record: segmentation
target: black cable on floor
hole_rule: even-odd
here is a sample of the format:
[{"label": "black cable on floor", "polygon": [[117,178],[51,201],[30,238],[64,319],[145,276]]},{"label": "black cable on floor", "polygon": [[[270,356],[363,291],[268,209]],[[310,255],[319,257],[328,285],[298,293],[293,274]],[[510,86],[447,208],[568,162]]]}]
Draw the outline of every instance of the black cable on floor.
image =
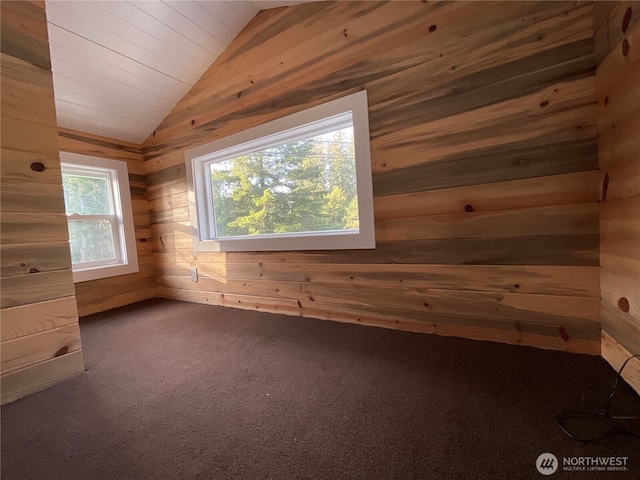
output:
[{"label": "black cable on floor", "polygon": [[[612,416],[610,412],[611,403],[617,391],[622,372],[630,360],[634,358],[640,358],[640,353],[627,358],[618,371],[615,381],[611,388],[612,390],[606,402],[604,412],[566,411],[558,414],[556,418],[556,422],[563,432],[573,439],[578,441],[587,442],[597,441],[616,431],[639,437],[640,437],[640,431],[631,430],[621,424],[622,420],[635,420],[639,417]],[[582,400],[585,401],[585,391],[593,385],[589,385],[583,393]]]}]

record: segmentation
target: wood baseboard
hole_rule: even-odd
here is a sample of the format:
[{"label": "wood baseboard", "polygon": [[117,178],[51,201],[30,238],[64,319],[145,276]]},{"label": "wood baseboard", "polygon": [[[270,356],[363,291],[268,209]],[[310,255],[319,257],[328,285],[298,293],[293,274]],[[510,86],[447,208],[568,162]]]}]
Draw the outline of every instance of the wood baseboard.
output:
[{"label": "wood baseboard", "polygon": [[[601,350],[602,356],[617,372],[626,360],[634,354],[639,352],[631,353],[608,334],[602,330],[601,337]],[[622,373],[623,379],[640,395],[640,358],[634,358],[629,361]]]},{"label": "wood baseboard", "polygon": [[1,404],[4,405],[36,392],[40,391],[81,373],[84,371],[83,356],[82,351],[80,350],[54,358],[7,374],[1,377]]},{"label": "wood baseboard", "polygon": [[270,303],[273,299],[266,299],[262,301],[252,296],[248,302],[238,301],[243,296],[186,290],[177,290],[159,286],[157,297],[176,300],[272,313],[311,318],[415,332],[510,344],[528,346],[542,349],[563,351],[593,355],[600,355],[601,342],[597,337],[592,339],[572,338],[565,342],[560,336],[555,337],[477,326],[467,326],[443,323],[409,321],[362,315],[356,316],[337,311],[328,313],[327,310],[303,308],[297,305],[295,300],[289,301],[278,301],[278,306]]}]

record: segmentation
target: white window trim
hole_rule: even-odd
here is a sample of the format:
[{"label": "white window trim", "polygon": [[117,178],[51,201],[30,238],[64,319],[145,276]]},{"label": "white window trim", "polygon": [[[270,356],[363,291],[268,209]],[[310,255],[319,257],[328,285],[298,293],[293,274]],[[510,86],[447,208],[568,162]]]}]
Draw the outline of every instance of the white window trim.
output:
[{"label": "white window trim", "polygon": [[[361,91],[249,129],[185,151],[185,158],[188,186],[188,193],[194,252],[221,251],[227,252],[240,251],[329,250],[334,249],[375,249],[375,235],[367,95],[365,91]],[[342,128],[353,120],[359,219],[359,230],[288,233],[284,234],[264,234],[256,236],[229,237],[213,239],[213,215],[210,198],[209,166],[212,162],[231,158],[273,146],[280,145],[312,136],[322,129],[326,132]]]},{"label": "white window trim", "polygon": [[[115,217],[118,221],[112,224],[114,228],[114,237],[116,234],[121,246],[120,252],[116,252],[116,259],[109,264],[102,262],[89,262],[82,264],[82,268],[74,268],[72,265],[74,283],[82,282],[139,272],[133,214],[129,183],[127,162],[61,151],[60,156],[62,169],[72,171],[75,166],[102,169],[108,169],[114,171],[116,180],[112,182],[112,191],[115,198],[111,198],[115,210],[114,215],[95,215],[91,217],[110,218]],[[72,220],[76,215],[70,215],[67,219]],[[81,216],[85,219],[89,216]]]}]

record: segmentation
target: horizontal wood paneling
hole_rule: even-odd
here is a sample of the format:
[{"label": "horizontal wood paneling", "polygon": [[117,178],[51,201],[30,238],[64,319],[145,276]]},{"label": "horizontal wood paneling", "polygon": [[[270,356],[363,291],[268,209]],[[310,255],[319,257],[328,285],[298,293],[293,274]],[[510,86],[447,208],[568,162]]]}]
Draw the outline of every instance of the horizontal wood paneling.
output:
[{"label": "horizontal wood paneling", "polygon": [[1,173],[2,190],[0,202],[1,230],[0,250],[2,267],[0,271],[2,320],[1,366],[2,400],[3,404],[44,388],[83,371],[83,364],[65,214],[57,142],[57,130],[44,3],[3,1],[0,5],[1,57],[0,80],[2,134]]},{"label": "horizontal wood paneling", "polygon": [[80,333],[78,323],[50,330],[40,333],[4,342],[2,346],[1,358],[2,362],[2,373],[5,374],[44,361],[49,360],[64,353],[72,352],[80,350]]},{"label": "horizontal wood paneling", "polygon": [[606,269],[602,269],[601,274],[602,321],[606,326],[608,332],[618,332],[625,336],[619,341],[630,351],[640,351],[640,281]]},{"label": "horizontal wood paneling", "polygon": [[31,244],[36,242],[49,243],[58,243],[68,241],[67,221],[65,213],[29,213],[4,211],[0,223],[4,244],[20,245],[18,244]]},{"label": "horizontal wood paneling", "polygon": [[632,352],[636,352],[640,350],[640,328],[638,325],[637,318],[624,312],[618,303],[619,300],[614,298],[614,304],[603,297],[601,304],[601,313],[602,331],[608,334],[626,349]]},{"label": "horizontal wood paneling", "polygon": [[[594,14],[595,18],[594,25],[596,58],[598,67],[602,62],[614,48],[619,47],[626,34],[640,19],[637,9],[638,5],[638,1],[618,1],[616,2],[595,2]],[[632,14],[628,16],[625,30],[623,28],[629,7]]]},{"label": "horizontal wood paneling", "polygon": [[6,54],[2,53],[2,63],[5,73],[2,77],[1,86],[4,91],[1,105],[6,115],[12,118],[28,121],[38,120],[38,123],[49,126],[56,127],[56,120],[55,111],[42,111],[42,104],[53,100],[51,73],[44,69]]},{"label": "horizontal wood paneling", "polygon": [[40,6],[33,2],[8,2],[2,11],[2,22],[5,26],[10,25],[20,30],[26,34],[32,35],[41,39],[47,40],[47,28],[44,7],[44,1]]},{"label": "horizontal wood paneling", "polygon": [[[625,152],[619,156],[615,158],[615,151],[612,155],[608,155],[603,158],[609,159],[609,164],[603,165],[600,174],[600,184],[604,186],[605,176],[607,180],[606,196],[608,200],[627,198],[640,196],[640,167],[639,162],[634,161],[633,152],[633,147],[635,132],[640,131],[640,120],[638,120],[637,125],[629,129],[626,141],[629,145]],[[607,135],[602,135],[599,140],[600,144],[608,141]],[[614,142],[617,134],[613,135],[613,130],[609,130],[610,134],[609,137],[614,137]],[[640,108],[637,114],[637,118],[640,118]],[[623,142],[615,143],[617,147]]]},{"label": "horizontal wood paneling", "polygon": [[603,269],[606,269],[620,273],[632,279],[640,280],[640,240],[634,239],[623,238],[616,236],[602,234],[600,246],[600,263]]},{"label": "horizontal wood paneling", "polygon": [[252,263],[208,262],[200,257],[191,263],[185,260],[165,257],[163,262],[156,270],[157,275],[188,276],[191,266],[198,264],[199,276],[233,280],[258,280],[275,281],[396,287],[395,286],[479,291],[503,293],[503,292],[593,297],[599,296],[598,267],[584,268],[580,267],[463,265],[345,264],[267,263]]},{"label": "horizontal wood paneling", "polygon": [[486,319],[420,313],[416,315],[404,310],[393,310],[371,309],[341,305],[329,305],[316,302],[296,302],[287,300],[250,296],[222,294],[214,292],[204,291],[180,290],[159,286],[158,294],[165,298],[283,314],[316,318],[364,325],[379,326],[387,328],[448,336],[454,336],[531,346],[540,348],[594,354],[600,354],[599,329],[562,327],[564,336],[558,335],[559,329],[553,326],[546,327],[537,325],[496,322]]},{"label": "horizontal wood paneling", "polygon": [[129,186],[131,194],[139,269],[137,273],[78,283],[75,286],[79,315],[84,316],[155,297],[155,288],[149,214],[143,160],[140,146],[108,138],[67,129],[60,129],[58,139],[60,150],[75,153],[124,161],[128,164]]},{"label": "horizontal wood paneling", "polygon": [[2,394],[1,401],[3,405],[35,392],[42,390],[80,374],[84,371],[84,365],[82,351],[78,350],[73,352],[3,375],[2,380]]},{"label": "horizontal wood paneling", "polygon": [[1,245],[0,252],[2,261],[1,270],[2,276],[9,276],[29,274],[59,270],[67,270],[71,268],[71,264],[67,254],[69,249],[68,241],[59,243],[37,243],[18,245]]},{"label": "horizontal wood paneling", "polygon": [[523,322],[550,324],[561,326],[588,326],[599,329],[599,300],[595,298],[535,295],[516,293],[494,293],[460,290],[448,290],[433,288],[396,286],[392,287],[351,284],[344,284],[337,290],[335,284],[256,281],[247,280],[237,281],[226,278],[200,278],[196,284],[187,277],[163,276],[158,279],[160,285],[179,289],[212,291],[224,294],[252,295],[268,298],[279,298],[333,304],[385,309],[399,309],[411,312],[431,312],[439,314],[467,316],[508,321],[518,318]]},{"label": "horizontal wood paneling", "polygon": [[501,211],[481,212],[472,212],[408,217],[380,220],[376,222],[376,239],[381,242],[388,241],[433,239],[474,238],[493,238],[522,237],[530,235],[581,235],[598,234],[598,203],[561,206],[553,206]]},{"label": "horizontal wood paneling", "polygon": [[103,295],[97,298],[84,300],[78,307],[78,315],[82,317],[96,313],[106,311],[111,309],[136,303],[147,299],[156,297],[156,285],[152,282],[145,282],[146,288],[140,288],[140,285],[132,285],[130,291],[121,294],[113,295]]},{"label": "horizontal wood paneling", "polygon": [[34,184],[20,192],[20,182],[3,185],[0,200],[7,210],[18,212],[34,214],[50,212],[52,213],[64,211],[64,199],[61,193],[61,185],[43,185],[39,188]]},{"label": "horizontal wood paneling", "polygon": [[[25,2],[24,6],[14,8],[2,23],[1,38],[0,44],[2,53],[25,61],[33,65],[50,71],[51,67],[47,38],[42,36],[44,32],[41,25],[37,28],[33,27],[40,22],[45,18],[43,11],[40,11],[40,18],[33,17],[28,20],[31,25],[31,29],[24,29],[20,20],[26,16],[31,14],[35,9],[31,9],[29,5]],[[6,6],[5,11],[14,7]],[[26,14],[26,10],[32,11]]]},{"label": "horizontal wood paneling", "polygon": [[[343,95],[350,88],[380,79],[385,84],[369,90],[372,96],[380,92],[385,100],[396,99],[399,108],[408,104],[398,90],[411,94],[424,85],[449,84],[453,78],[478,72],[504,68],[505,63],[526,59],[533,50],[541,52],[591,37],[591,7],[576,8],[568,3],[543,10],[524,6],[516,12],[499,4],[458,4],[443,6],[404,4],[402,8],[394,4],[360,5],[354,3],[350,6],[312,5],[272,13],[262,21],[265,11],[253,22],[257,36],[244,35],[236,39],[224,59],[226,75],[215,78],[216,72],[211,68],[161,127],[163,134],[155,138],[153,151],[147,148],[147,153],[154,156],[174,150],[165,140],[187,135],[193,141],[204,143],[199,138],[217,136],[241,127],[227,124],[237,118],[237,93],[243,91],[242,104],[252,118],[242,120],[247,127],[265,120],[270,111],[278,111],[283,115],[300,108],[299,86],[306,83],[305,100],[309,105],[333,94]],[[210,96],[209,86],[216,83],[216,105],[202,103]],[[335,21],[341,22],[352,34],[335,33]],[[210,132],[208,127],[223,126],[226,132]],[[427,24],[437,26],[434,32],[424,31]],[[257,50],[281,55],[254,55]],[[505,68],[504,73],[521,69],[519,64],[512,68]],[[256,46],[249,63],[247,51]],[[446,93],[453,97],[458,93],[452,89]],[[312,15],[315,21],[301,23]],[[196,128],[189,123],[194,119]]]},{"label": "horizontal wood paneling", "polygon": [[138,290],[145,290],[153,287],[154,270],[152,263],[146,261],[143,263],[139,264],[139,272],[120,276],[116,280],[112,277],[86,282],[81,282],[76,284],[76,296],[84,301],[79,304],[79,309],[85,311],[84,303],[98,303],[103,299],[108,298],[127,293],[132,293]]},{"label": "horizontal wood paneling", "polygon": [[[1,163],[0,179],[2,186],[0,197],[4,210],[9,212],[35,214],[54,214],[64,211],[64,203],[59,160],[57,156],[11,150],[3,148],[1,152]],[[30,166],[35,163],[42,164],[44,170],[39,172],[34,171]]]},{"label": "horizontal wood paneling", "polygon": [[[582,79],[554,85],[527,96],[513,99],[438,119],[412,128],[398,130],[373,138],[373,148],[380,152],[373,160],[373,168],[376,172],[404,168],[422,163],[426,160],[433,161],[477,150],[524,142],[533,147],[541,147],[578,139],[592,139],[596,128],[592,78],[587,77]],[[394,162],[386,162],[386,150],[393,150]],[[497,138],[491,133],[498,129],[502,135]],[[522,121],[529,128],[523,129]],[[571,123],[564,122],[570,117]],[[514,124],[513,119],[519,120]]]},{"label": "horizontal wood paneling", "polygon": [[[15,150],[32,153],[41,154],[51,154],[57,147],[55,140],[57,133],[57,129],[55,126],[37,123],[37,120],[29,121],[13,118],[7,116],[3,122],[3,126],[1,134],[1,141],[3,149]],[[8,94],[5,91],[4,95]]]},{"label": "horizontal wood paneling", "polygon": [[[584,172],[502,182],[498,183],[426,191],[375,198],[374,207],[376,218],[383,219],[438,214],[461,213],[470,209],[475,212],[514,209],[595,202],[598,200],[598,192],[592,187],[597,183],[598,173],[592,170]],[[170,197],[173,204],[186,201],[187,195],[178,198],[174,195]]]},{"label": "horizontal wood paneling", "polygon": [[600,226],[603,234],[620,238],[640,240],[640,215],[637,214],[640,210],[640,195],[632,197],[621,199],[608,200],[600,204]]},{"label": "horizontal wood paneling", "polygon": [[188,234],[170,235],[163,234],[159,226],[172,228],[174,225],[154,225],[152,228],[155,253],[184,256],[195,259],[214,259],[238,263],[265,262],[288,262],[382,264],[390,263],[409,264],[498,265],[546,265],[589,266],[598,265],[598,235],[537,235],[522,237],[467,239],[461,238],[389,242],[379,242],[375,250],[344,251],[340,250],[296,252],[264,252],[232,253],[221,255],[206,253],[193,254],[192,239]]},{"label": "horizontal wood paneling", "polygon": [[4,309],[2,312],[2,342],[70,325],[77,323],[78,316],[76,302],[74,295],[68,297]]},{"label": "horizontal wood paneling", "polygon": [[144,175],[144,167],[139,164],[141,152],[140,146],[135,144],[98,136],[86,133],[63,128],[59,128],[58,141],[61,150],[69,152],[127,161],[127,165],[130,170],[130,174],[138,174]]},{"label": "horizontal wood paneling", "polygon": [[[23,190],[40,189],[45,186],[58,187],[58,193],[62,192],[61,169],[58,155],[51,152],[47,154],[42,154],[35,152],[10,150],[3,147],[0,159],[2,168],[0,173],[2,179],[3,189],[6,187],[15,191],[19,188],[15,185],[22,185]],[[42,171],[36,171],[30,166],[35,162],[41,163],[43,167]],[[25,182],[29,186],[24,189],[24,185],[20,182]]]},{"label": "horizontal wood paneling", "polygon": [[487,148],[470,155],[453,156],[445,159],[426,163],[405,169],[374,173],[373,178],[375,196],[389,195],[498,182],[543,176],[556,175],[581,171],[594,170],[597,165],[597,146],[594,140],[586,142],[554,144],[541,147],[532,147],[525,142],[505,147]]},{"label": "horizontal wood paneling", "polygon": [[[615,2],[605,7],[599,5],[595,36],[595,47],[599,65],[596,76],[597,81],[600,182],[600,214],[601,312],[603,333],[602,354],[617,370],[625,359],[621,356],[640,353],[640,143],[637,138],[640,125],[640,24],[640,4],[636,2]],[[632,362],[626,376],[637,389],[638,362]]]},{"label": "horizontal wood paneling", "polygon": [[[598,158],[592,4],[552,3],[410,3],[336,2],[307,4],[259,14],[143,144],[158,294],[165,297],[252,309],[472,337],[592,353],[599,353]],[[375,250],[346,251],[193,253],[184,158],[184,150],[364,88],[368,91],[377,246]],[[198,283],[190,281],[189,269],[196,266],[201,274]]]},{"label": "horizontal wood paneling", "polygon": [[[631,354],[627,349],[623,347],[613,338],[607,332],[602,332],[602,355],[616,371],[620,370]],[[640,359],[634,358],[629,361],[622,372],[622,378],[640,394]]]},{"label": "horizontal wood paneling", "polygon": [[32,273],[1,278],[2,296],[1,304],[2,308],[6,308],[70,296],[75,295],[72,273],[70,269],[47,272]]}]

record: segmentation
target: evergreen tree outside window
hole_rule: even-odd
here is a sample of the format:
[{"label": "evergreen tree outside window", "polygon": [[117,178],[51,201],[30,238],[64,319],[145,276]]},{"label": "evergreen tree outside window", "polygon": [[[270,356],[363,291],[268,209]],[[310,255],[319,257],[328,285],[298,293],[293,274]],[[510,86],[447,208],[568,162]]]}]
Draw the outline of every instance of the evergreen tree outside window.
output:
[{"label": "evergreen tree outside window", "polygon": [[138,268],[129,189],[127,167],[125,162],[61,152],[62,179],[67,220],[74,281],[78,282],[137,272]]},{"label": "evergreen tree outside window", "polygon": [[195,227],[194,246],[196,251],[292,250],[374,248],[373,206],[366,92],[360,92],[245,131],[186,152],[192,222]]},{"label": "evergreen tree outside window", "polygon": [[[337,230],[358,230],[355,157],[352,126],[306,139],[265,149],[260,151],[211,164],[211,182],[217,238],[267,234],[313,232]],[[349,215],[349,208],[355,209],[355,214]]]}]

